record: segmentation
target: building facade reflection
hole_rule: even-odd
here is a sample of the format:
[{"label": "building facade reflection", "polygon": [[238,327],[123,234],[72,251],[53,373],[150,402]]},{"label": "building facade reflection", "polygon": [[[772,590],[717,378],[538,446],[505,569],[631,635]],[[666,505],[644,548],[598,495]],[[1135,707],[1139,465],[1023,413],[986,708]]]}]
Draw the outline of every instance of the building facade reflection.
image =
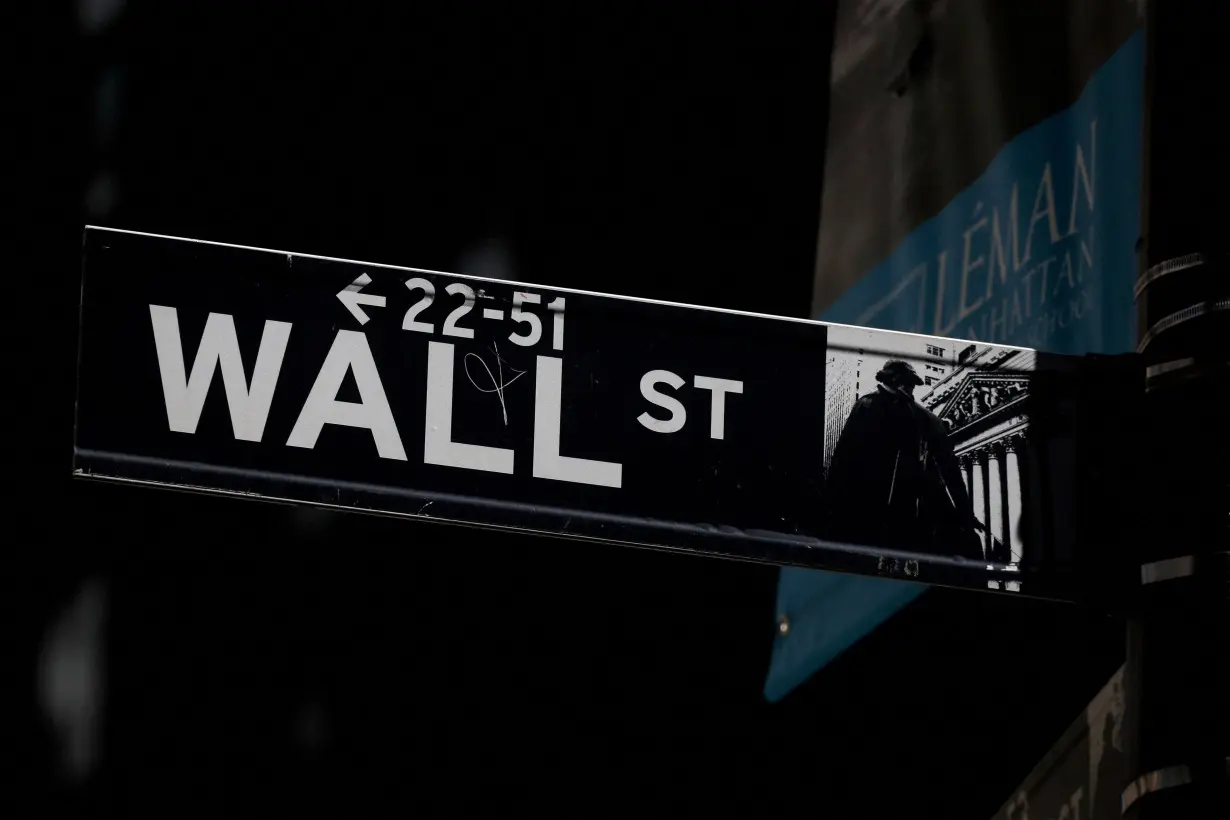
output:
[{"label": "building facade reflection", "polygon": [[[984,555],[988,561],[1020,568],[1023,550],[1021,520],[1025,462],[1021,456],[1028,423],[1026,400],[1029,390],[1029,373],[1034,369],[1035,352],[971,344],[959,353],[957,366],[918,398],[921,404],[946,422],[977,517],[983,527]],[[1009,581],[1009,589],[1018,585]]]}]

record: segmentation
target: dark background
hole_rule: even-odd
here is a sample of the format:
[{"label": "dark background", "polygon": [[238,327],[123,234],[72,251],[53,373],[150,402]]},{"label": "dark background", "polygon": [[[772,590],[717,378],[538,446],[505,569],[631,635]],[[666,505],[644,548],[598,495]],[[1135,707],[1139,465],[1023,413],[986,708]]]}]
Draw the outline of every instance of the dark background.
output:
[{"label": "dark background", "polygon": [[[49,816],[173,814],[201,806],[245,814],[311,808],[369,816],[379,810],[475,816],[521,808],[568,816],[723,812],[726,816],[989,817],[1121,661],[1122,626],[1093,613],[971,593],[931,593],[775,706],[760,696],[774,625],[775,569],[359,518],[301,519],[282,508],[117,487],[82,486],[68,481],[80,231],[84,222],[465,273],[469,249],[496,235],[506,238],[518,279],[795,316],[808,311],[824,151],[829,25],[825,4],[155,2],[128,2],[109,28],[85,39],[73,4],[33,1],[9,5],[17,66],[9,104],[19,131],[6,242],[10,250],[4,497],[5,641],[18,684],[5,702],[17,796],[29,789]],[[34,671],[48,628],[88,578],[106,578],[106,704],[99,765],[75,786],[57,775],[57,748],[38,707]],[[322,716],[316,742],[303,727],[312,710]]]}]

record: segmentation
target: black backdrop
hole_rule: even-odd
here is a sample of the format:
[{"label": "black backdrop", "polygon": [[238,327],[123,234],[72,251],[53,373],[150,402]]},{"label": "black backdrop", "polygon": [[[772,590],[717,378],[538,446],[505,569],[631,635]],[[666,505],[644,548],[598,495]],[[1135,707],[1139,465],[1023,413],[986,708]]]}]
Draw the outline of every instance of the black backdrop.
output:
[{"label": "black backdrop", "polygon": [[[506,236],[522,280],[799,316],[808,305],[823,152],[828,22],[822,4],[344,4],[129,2],[112,29],[86,42],[71,3],[19,3],[15,103],[23,141],[10,198],[23,218],[10,224],[9,401],[4,482],[6,630],[23,685],[9,702],[25,784],[56,804],[121,806],[126,817],[206,805],[248,811],[326,805],[366,815],[385,807],[472,815],[522,806],[573,815],[722,811],[739,816],[989,816],[1119,663],[1121,627],[1091,613],[957,593],[932,595],[876,632],[777,707],[759,695],[770,648],[776,572],[770,568],[355,518],[329,519],[301,529],[288,509],[68,482],[77,266],[83,222],[447,270],[460,268],[465,250],[495,233]],[[110,578],[106,730],[101,769],[78,789],[54,785],[52,746],[36,712],[32,670],[44,628],[82,577]],[[106,66],[119,66],[114,142],[99,149],[94,91]],[[313,753],[295,740],[296,719],[311,701],[327,716],[324,749]],[[82,196],[104,166],[114,170],[113,207],[100,217],[86,213]],[[732,275],[752,270],[757,288]]]}]

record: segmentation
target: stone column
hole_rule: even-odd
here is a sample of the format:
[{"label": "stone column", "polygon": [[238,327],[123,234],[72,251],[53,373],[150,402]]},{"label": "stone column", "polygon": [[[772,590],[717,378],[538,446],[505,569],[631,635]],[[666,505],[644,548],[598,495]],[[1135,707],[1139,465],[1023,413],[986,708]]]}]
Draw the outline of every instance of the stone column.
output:
[{"label": "stone column", "polygon": [[1010,547],[1011,563],[1018,566],[1022,556],[1021,520],[1022,514],[1022,490],[1020,470],[1019,452],[1022,443],[1020,437],[1013,437],[1007,441],[1004,464],[1007,511],[1008,543]]},{"label": "stone column", "polygon": [[987,523],[988,527],[987,548],[989,558],[995,547],[995,541],[1006,544],[1004,528],[1003,489],[1003,481],[1001,471],[1002,461],[1000,447],[994,446],[987,449],[987,467],[988,479],[986,487],[988,512]]},{"label": "stone column", "polygon": [[967,493],[973,493],[972,476],[972,458],[968,456],[962,456],[960,459],[961,470]]},{"label": "stone column", "polygon": [[[985,523],[985,479],[983,466],[979,458],[979,454],[975,453],[971,457],[971,496],[976,517]],[[983,537],[984,553],[984,559],[986,556],[986,541]]]}]

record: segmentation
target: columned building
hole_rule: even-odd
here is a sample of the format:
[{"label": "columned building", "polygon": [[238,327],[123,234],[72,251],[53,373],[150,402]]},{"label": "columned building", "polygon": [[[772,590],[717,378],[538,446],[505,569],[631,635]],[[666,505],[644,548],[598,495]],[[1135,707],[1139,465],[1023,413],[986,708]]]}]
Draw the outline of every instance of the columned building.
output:
[{"label": "columned building", "polygon": [[[1027,427],[1026,398],[1035,356],[1034,352],[972,345],[961,352],[959,362],[950,373],[919,398],[921,403],[945,422],[979,521],[985,529],[981,534],[985,558],[989,562],[1019,567],[1022,556],[1021,516],[1024,478],[1023,439]],[[1009,582],[1008,589],[1019,588],[1018,582]]]}]

